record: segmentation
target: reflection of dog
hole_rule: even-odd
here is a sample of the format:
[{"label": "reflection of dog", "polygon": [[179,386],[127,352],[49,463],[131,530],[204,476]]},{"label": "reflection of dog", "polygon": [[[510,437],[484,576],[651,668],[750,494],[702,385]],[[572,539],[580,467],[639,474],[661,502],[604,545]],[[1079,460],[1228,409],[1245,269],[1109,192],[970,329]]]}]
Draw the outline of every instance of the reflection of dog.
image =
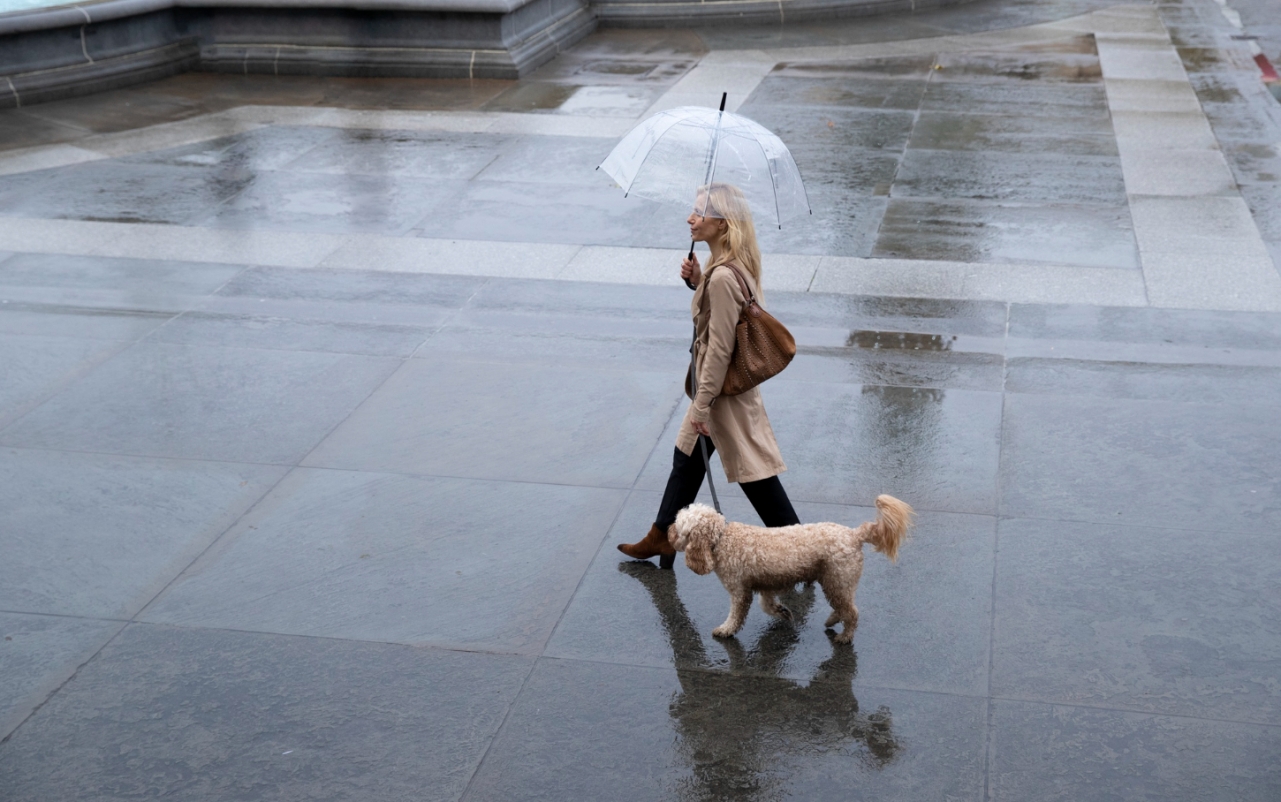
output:
[{"label": "reflection of dog", "polygon": [[[735,638],[721,641],[728,663],[708,653],[676,590],[677,575],[646,562],[623,562],[617,568],[641,582],[651,596],[669,642],[680,688],[669,708],[677,737],[672,742],[673,751],[692,769],[692,781],[678,783],[673,798],[690,802],[713,800],[764,802],[788,797],[793,777],[828,767],[840,781],[856,780],[893,762],[902,749],[895,736],[891,711],[885,706],[864,712],[851,687],[857,672],[857,658],[850,644],[831,644],[831,654],[805,682],[779,675],[786,669],[797,670],[794,651],[801,640],[796,628],[777,621],[764,628],[755,644],[747,648]],[[814,605],[814,588],[808,584],[802,591],[780,593],[793,612],[795,626],[803,625]],[[820,798],[811,786],[808,798]]]},{"label": "reflection of dog", "polygon": [[712,632],[717,637],[731,637],[742,627],[755,591],[761,593],[761,607],[768,615],[790,619],[791,611],[777,603],[776,594],[801,582],[819,582],[833,611],[824,625],[830,629],[839,621],[844,623],[842,632],[834,637],[837,642],[850,643],[859,617],[853,598],[863,568],[862,543],[869,542],[893,562],[911,524],[913,512],[909,505],[885,494],[876,498],[878,519],[854,529],[834,523],[814,523],[771,529],[730,522],[713,509],[701,504],[690,505],[678,514],[672,535],[672,546],[686,554],[686,565],[701,576],[714,570],[731,596],[731,609],[726,621]]}]

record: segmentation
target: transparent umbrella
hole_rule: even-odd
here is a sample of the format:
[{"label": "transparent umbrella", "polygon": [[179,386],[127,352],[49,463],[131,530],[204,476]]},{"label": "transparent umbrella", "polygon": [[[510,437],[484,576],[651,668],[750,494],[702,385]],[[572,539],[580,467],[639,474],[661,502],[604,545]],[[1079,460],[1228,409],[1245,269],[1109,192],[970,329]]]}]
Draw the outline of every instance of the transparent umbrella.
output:
[{"label": "transparent umbrella", "polygon": [[[716,182],[734,185],[744,193],[758,225],[768,223],[781,227],[785,221],[811,213],[801,175],[787,147],[774,133],[746,117],[723,111],[725,101],[722,97],[721,111],[702,107],[681,107],[659,112],[640,123],[622,139],[599,167],[630,195],[689,207],[695,200],[698,187]],[[698,210],[714,216],[716,210]]]}]

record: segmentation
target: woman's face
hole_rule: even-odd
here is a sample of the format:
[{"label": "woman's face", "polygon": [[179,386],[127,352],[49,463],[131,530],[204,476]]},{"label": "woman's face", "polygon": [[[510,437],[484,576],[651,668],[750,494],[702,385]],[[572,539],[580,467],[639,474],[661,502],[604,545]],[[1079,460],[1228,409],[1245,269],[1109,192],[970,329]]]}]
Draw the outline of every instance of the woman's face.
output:
[{"label": "woman's face", "polygon": [[695,242],[709,242],[719,240],[727,225],[723,219],[712,217],[704,217],[699,213],[705,209],[706,199],[701,195],[697,198],[694,208],[687,221],[690,228],[691,240]]}]

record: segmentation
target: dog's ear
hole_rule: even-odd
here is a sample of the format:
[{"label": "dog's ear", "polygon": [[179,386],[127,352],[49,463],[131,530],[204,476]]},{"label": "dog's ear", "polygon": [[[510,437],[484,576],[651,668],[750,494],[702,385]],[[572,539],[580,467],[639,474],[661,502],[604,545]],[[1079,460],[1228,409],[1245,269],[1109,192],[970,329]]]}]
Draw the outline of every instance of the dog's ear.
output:
[{"label": "dog's ear", "polygon": [[696,525],[705,511],[715,511],[705,505],[695,503],[681,509],[677,514],[674,522],[668,530],[669,543],[678,551],[686,550],[692,528]]},{"label": "dog's ear", "polygon": [[709,508],[705,508],[691,521],[691,525],[683,535],[686,540],[685,555],[686,565],[696,574],[705,575],[714,570],[715,564],[713,553],[713,546],[719,538],[724,525],[724,517]]}]

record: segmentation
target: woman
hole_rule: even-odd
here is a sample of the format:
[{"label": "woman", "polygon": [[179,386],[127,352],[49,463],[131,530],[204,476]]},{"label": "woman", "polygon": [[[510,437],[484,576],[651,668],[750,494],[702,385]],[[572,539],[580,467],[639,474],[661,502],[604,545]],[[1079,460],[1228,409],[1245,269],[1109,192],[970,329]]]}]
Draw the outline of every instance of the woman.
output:
[{"label": "woman", "polygon": [[705,272],[696,257],[683,260],[680,274],[695,291],[691,307],[695,325],[693,360],[698,372],[693,400],[686,413],[677,440],[671,472],[655,523],[643,540],[633,544],[618,544],[619,551],[633,558],[644,559],[659,555],[661,568],[672,568],[676,553],[668,541],[667,530],[675,521],[677,512],[694,501],[706,473],[699,439],[705,442],[709,456],[718,447],[728,481],[739,483],[766,527],[778,527],[800,523],[777,475],[786,469],[757,387],[733,397],[720,394],[735,345],[735,329],[746,299],[730,265],[737,267],[760,302],[761,275],[760,256],[750,210],[742,192],[732,185],[714,183],[700,190],[694,209],[688,220],[693,241],[706,242],[712,252]]}]

